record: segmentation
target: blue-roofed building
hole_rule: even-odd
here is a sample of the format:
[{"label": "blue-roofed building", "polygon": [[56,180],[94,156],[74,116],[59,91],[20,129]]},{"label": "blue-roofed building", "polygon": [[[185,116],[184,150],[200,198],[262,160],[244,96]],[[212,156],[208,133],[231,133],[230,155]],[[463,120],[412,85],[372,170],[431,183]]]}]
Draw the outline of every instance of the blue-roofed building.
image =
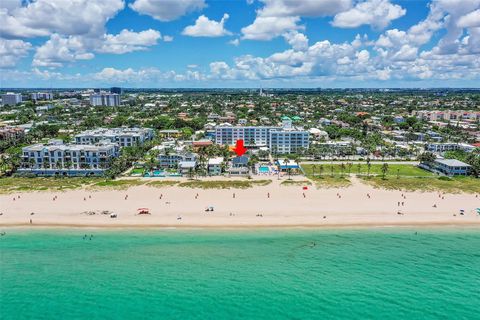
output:
[{"label": "blue-roofed building", "polygon": [[461,175],[465,176],[469,174],[470,172],[471,167],[470,165],[458,160],[454,159],[436,159],[434,162],[434,168],[438,171],[449,176],[454,176]]}]

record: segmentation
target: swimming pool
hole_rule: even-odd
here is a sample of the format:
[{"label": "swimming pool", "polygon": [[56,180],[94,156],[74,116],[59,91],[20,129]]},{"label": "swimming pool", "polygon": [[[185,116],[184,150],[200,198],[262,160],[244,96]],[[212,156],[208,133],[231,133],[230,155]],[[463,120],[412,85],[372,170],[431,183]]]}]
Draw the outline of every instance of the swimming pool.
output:
[{"label": "swimming pool", "polygon": [[260,166],[258,169],[259,173],[269,173],[271,171],[270,168],[271,167],[265,166]]},{"label": "swimming pool", "polygon": [[157,177],[161,176],[159,177],[165,176],[165,172],[161,170],[154,170],[156,171],[152,171],[154,172],[152,173],[149,172],[145,173],[144,177]]}]

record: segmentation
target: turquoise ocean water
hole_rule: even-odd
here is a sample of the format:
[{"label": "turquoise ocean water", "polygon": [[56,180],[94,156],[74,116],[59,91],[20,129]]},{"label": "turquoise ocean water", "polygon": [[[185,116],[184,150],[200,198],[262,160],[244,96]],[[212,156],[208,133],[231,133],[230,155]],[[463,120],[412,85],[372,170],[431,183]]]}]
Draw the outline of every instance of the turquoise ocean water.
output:
[{"label": "turquoise ocean water", "polygon": [[0,319],[403,319],[480,319],[480,230],[434,229],[374,229],[370,230],[228,230],[222,231],[200,230],[45,230],[41,231],[9,230],[0,239]]}]

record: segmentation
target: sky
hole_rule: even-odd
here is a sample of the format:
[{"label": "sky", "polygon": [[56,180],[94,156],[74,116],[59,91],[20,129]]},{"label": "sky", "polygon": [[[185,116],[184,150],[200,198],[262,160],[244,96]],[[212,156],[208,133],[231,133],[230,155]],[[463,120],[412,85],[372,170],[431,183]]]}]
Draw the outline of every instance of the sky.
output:
[{"label": "sky", "polygon": [[480,0],[230,0],[0,0],[0,87],[103,87],[116,86],[136,88],[188,88],[247,87],[310,88],[377,87],[381,88],[406,87],[480,87]]}]

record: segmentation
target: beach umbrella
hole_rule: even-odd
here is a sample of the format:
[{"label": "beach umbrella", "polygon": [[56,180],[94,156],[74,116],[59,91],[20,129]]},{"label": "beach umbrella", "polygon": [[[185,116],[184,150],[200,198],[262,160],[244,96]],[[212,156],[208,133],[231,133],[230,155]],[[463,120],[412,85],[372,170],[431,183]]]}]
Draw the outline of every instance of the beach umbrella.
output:
[{"label": "beach umbrella", "polygon": [[303,190],[308,190],[308,186],[303,186]]}]

